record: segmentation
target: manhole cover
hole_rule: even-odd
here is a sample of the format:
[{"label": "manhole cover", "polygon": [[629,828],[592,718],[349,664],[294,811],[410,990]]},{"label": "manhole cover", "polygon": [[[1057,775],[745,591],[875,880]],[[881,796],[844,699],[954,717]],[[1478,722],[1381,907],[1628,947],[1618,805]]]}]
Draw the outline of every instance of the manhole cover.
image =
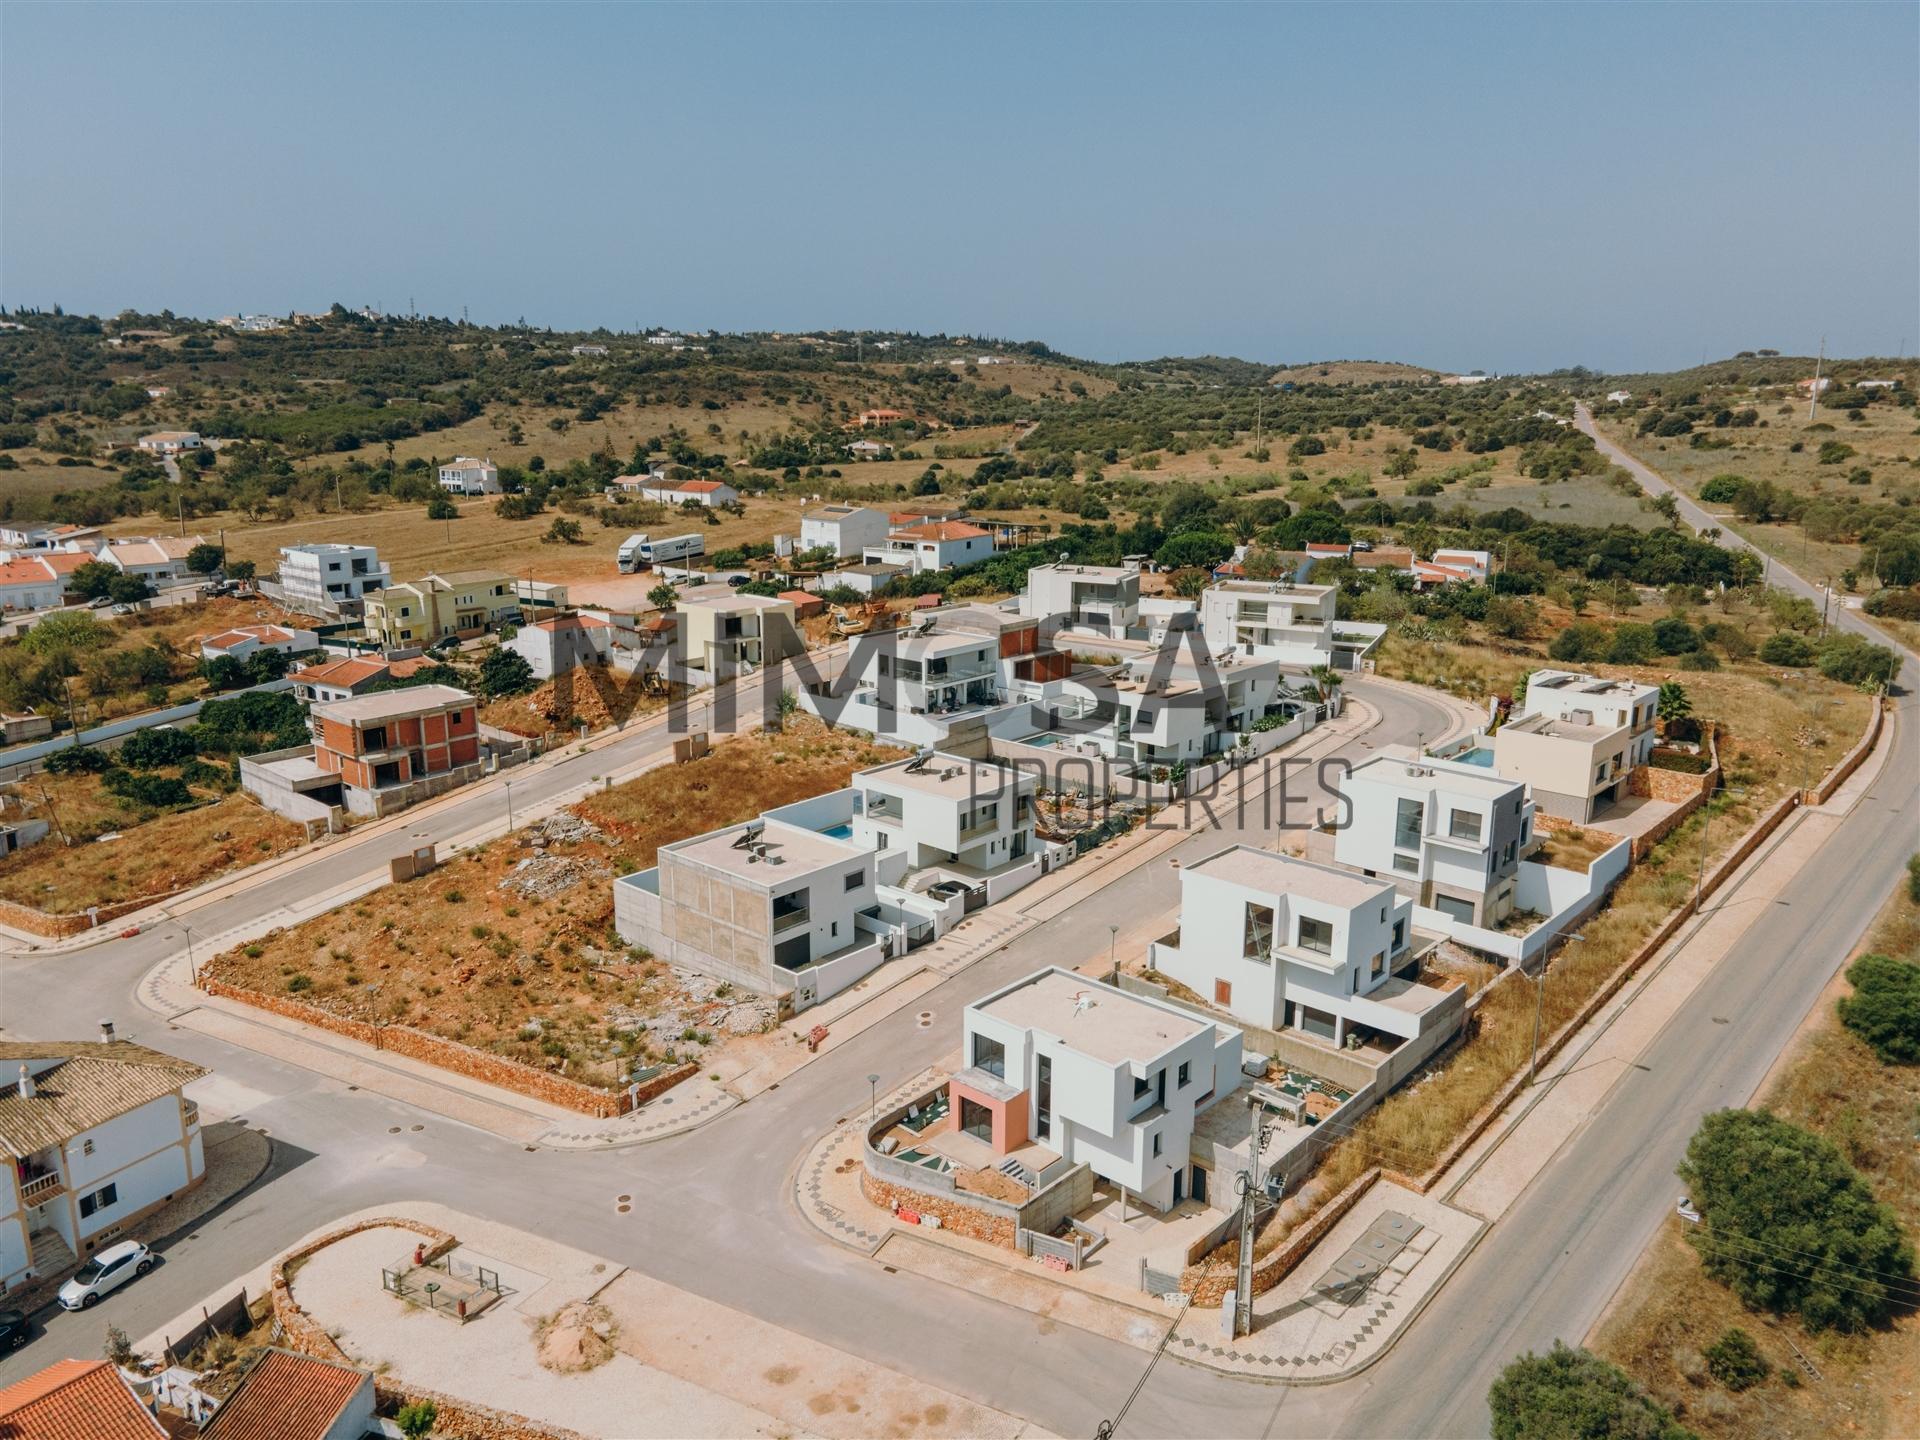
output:
[{"label": "manhole cover", "polygon": [[617,1212],[622,1214],[629,1213],[632,1208],[630,1204],[620,1204],[617,1208]]},{"label": "manhole cover", "polygon": [[421,1132],[425,1127],[421,1124],[416,1123],[409,1128],[413,1132]]},{"label": "manhole cover", "polygon": [[631,1199],[630,1195],[623,1194],[617,1197],[617,1203],[624,1204],[630,1203]]},{"label": "manhole cover", "polygon": [[388,1134],[397,1134],[401,1133],[401,1127],[397,1126],[389,1127]]},{"label": "manhole cover", "polygon": [[934,1019],[933,1011],[920,1011],[917,1016],[917,1021],[918,1027],[923,1029],[930,1028]]}]

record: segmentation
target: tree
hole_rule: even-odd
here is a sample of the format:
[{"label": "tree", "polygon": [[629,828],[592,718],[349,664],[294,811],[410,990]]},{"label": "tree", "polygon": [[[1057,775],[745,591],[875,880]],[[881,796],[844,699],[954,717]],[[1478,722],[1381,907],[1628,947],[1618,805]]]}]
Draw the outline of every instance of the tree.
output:
[{"label": "tree", "polygon": [[237,581],[253,581],[257,570],[256,563],[250,560],[230,561],[225,568],[225,573],[229,579]]},{"label": "tree", "polygon": [[1752,1336],[1739,1327],[1729,1327],[1716,1342],[1705,1350],[1703,1357],[1710,1375],[1731,1391],[1740,1392],[1766,1380],[1771,1373],[1771,1367],[1761,1354]]},{"label": "tree", "polygon": [[68,578],[67,595],[82,601],[90,601],[106,597],[114,580],[123,573],[115,566],[96,560],[77,566]]},{"label": "tree", "polygon": [[1654,627],[1630,621],[1619,626],[1612,635],[1606,659],[1611,663],[1629,665],[1649,663],[1654,657],[1656,647]]},{"label": "tree", "polygon": [[113,631],[90,614],[69,612],[50,615],[36,623],[21,640],[22,647],[34,655],[65,658],[75,654],[102,648],[110,644],[113,638]]},{"label": "tree", "polygon": [[1838,1014],[1843,1023],[1873,1049],[1881,1061],[1888,1064],[1920,1064],[1920,965],[1882,954],[1867,954],[1855,961],[1846,973],[1854,994],[1838,1001]]},{"label": "tree", "polygon": [[1677,526],[1679,522],[1679,509],[1677,499],[1670,493],[1661,493],[1651,500],[1652,508],[1666,520],[1670,526]]},{"label": "tree", "polygon": [[1684,687],[1679,682],[1669,681],[1660,684],[1657,701],[1657,716],[1671,729],[1675,722],[1687,719],[1692,713],[1691,701]]},{"label": "tree", "polygon": [[140,577],[129,573],[117,573],[108,585],[107,596],[116,604],[131,604],[151,597],[154,593],[147,581]]},{"label": "tree", "polygon": [[445,491],[437,491],[427,500],[426,516],[429,520],[448,521],[460,518],[460,511],[458,506]]},{"label": "tree", "polygon": [[437,1420],[437,1405],[431,1401],[420,1401],[400,1407],[395,1415],[395,1423],[407,1440],[424,1440],[431,1432]]},{"label": "tree", "polygon": [[246,664],[231,656],[225,654],[201,661],[200,673],[210,689],[217,692],[244,689],[253,683],[252,675]]},{"label": "tree", "polygon": [[1821,641],[1815,651],[1820,672],[1828,678],[1846,684],[1865,686],[1888,686],[1899,673],[1901,664],[1898,654],[1888,647],[1877,645],[1860,636],[1835,632]]},{"label": "tree", "polygon": [[1805,668],[1814,662],[1814,648],[1811,642],[1790,631],[1777,631],[1760,646],[1759,657],[1762,663],[1793,668]]},{"label": "tree", "polygon": [[556,516],[542,539],[544,543],[578,544],[583,542],[582,528],[579,522],[569,518]]},{"label": "tree", "polygon": [[1699,650],[1701,642],[1699,632],[1687,621],[1677,616],[1666,616],[1655,622],[1652,628],[1653,638],[1660,652],[1666,655],[1677,655]]},{"label": "tree", "polygon": [[1532,602],[1522,597],[1500,595],[1489,598],[1485,619],[1488,630],[1494,635],[1510,639],[1524,639],[1532,634],[1537,620],[1537,610]]},{"label": "tree", "polygon": [[775,729],[784,733],[792,717],[799,710],[799,701],[796,693],[791,687],[781,689],[775,703]]},{"label": "tree", "polygon": [[1646,1394],[1628,1375],[1591,1352],[1557,1341],[1545,1356],[1528,1353],[1508,1364],[1487,1394],[1494,1440],[1694,1440],[1693,1434]]},{"label": "tree", "polygon": [[1687,1232],[1709,1275],[1727,1285],[1751,1309],[1798,1314],[1810,1330],[1855,1330],[1884,1321],[1895,1310],[1913,1302],[1913,1252],[1892,1209],[1880,1202],[1833,1142],[1763,1111],[1725,1110],[1708,1115],[1693,1137],[1678,1171],[1703,1219]]},{"label": "tree", "polygon": [[185,763],[196,755],[197,748],[190,732],[168,726],[156,726],[135,732],[122,743],[117,757],[122,764],[132,768],[144,770]]},{"label": "tree", "polygon": [[210,700],[203,705],[192,733],[200,754],[238,757],[311,743],[311,737],[305,712],[290,691],[272,692],[255,690],[227,698]]},{"label": "tree", "polygon": [[478,674],[478,690],[490,699],[521,693],[533,687],[534,679],[531,667],[524,657],[512,650],[496,646],[487,651],[480,664]]},{"label": "tree", "polygon": [[495,512],[501,518],[511,520],[529,519],[541,512],[544,506],[539,496],[526,493],[505,494],[495,503]]},{"label": "tree", "polygon": [[1174,535],[1159,547],[1154,556],[1156,563],[1168,570],[1197,567],[1209,568],[1230,556],[1235,548],[1231,536],[1216,530],[1189,531]]},{"label": "tree", "polygon": [[1607,655],[1611,638],[1606,628],[1598,623],[1581,621],[1567,626],[1555,636],[1549,647],[1549,657],[1557,661],[1570,662],[1582,662],[1602,659]]},{"label": "tree", "polygon": [[673,611],[678,599],[678,592],[670,582],[664,581],[648,590],[646,598],[649,604],[663,613]]},{"label": "tree", "polygon": [[185,564],[189,571],[198,575],[210,575],[221,569],[224,557],[224,549],[217,544],[203,543],[192,547],[186,557]]}]

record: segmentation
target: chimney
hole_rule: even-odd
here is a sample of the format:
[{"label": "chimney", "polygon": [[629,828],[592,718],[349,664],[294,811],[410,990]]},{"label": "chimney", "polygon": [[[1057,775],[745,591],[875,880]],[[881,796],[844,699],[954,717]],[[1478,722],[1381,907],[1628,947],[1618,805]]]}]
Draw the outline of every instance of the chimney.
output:
[{"label": "chimney", "polygon": [[115,1039],[114,1022],[108,1018],[100,1021],[101,1038],[104,1043],[112,1043]]},{"label": "chimney", "polygon": [[17,1085],[19,1094],[22,1099],[33,1099],[36,1094],[35,1082],[25,1063],[21,1063],[19,1070]]}]

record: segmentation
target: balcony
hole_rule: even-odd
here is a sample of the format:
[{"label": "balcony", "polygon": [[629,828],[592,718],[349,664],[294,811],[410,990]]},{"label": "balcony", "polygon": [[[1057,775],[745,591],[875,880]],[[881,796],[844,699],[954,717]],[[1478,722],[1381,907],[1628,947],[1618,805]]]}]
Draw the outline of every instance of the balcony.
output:
[{"label": "balcony", "polygon": [[776,910],[772,919],[772,930],[776,935],[805,926],[810,922],[810,907],[801,906],[781,911],[776,901]]},{"label": "balcony", "polygon": [[183,1100],[182,1104],[183,1114],[183,1122],[186,1128],[191,1129],[200,1123],[200,1113],[197,1104],[189,1100]]},{"label": "balcony", "polygon": [[20,1189],[21,1202],[23,1206],[37,1205],[65,1193],[66,1188],[59,1172],[50,1172],[22,1182]]}]

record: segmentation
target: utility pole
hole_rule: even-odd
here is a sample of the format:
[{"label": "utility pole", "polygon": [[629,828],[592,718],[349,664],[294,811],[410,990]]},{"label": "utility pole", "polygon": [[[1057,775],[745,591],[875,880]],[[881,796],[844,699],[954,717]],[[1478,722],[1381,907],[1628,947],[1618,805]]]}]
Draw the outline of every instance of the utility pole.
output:
[{"label": "utility pole", "polygon": [[1272,1126],[1264,1118],[1264,1103],[1256,1093],[1248,1096],[1251,1124],[1251,1147],[1249,1167],[1236,1177],[1242,1199],[1239,1232],[1239,1252],[1236,1274],[1234,1336],[1250,1334],[1252,1326],[1252,1279],[1254,1238],[1263,1195],[1260,1170],[1264,1148],[1272,1133]]},{"label": "utility pole", "polygon": [[1821,386],[1821,374],[1824,362],[1824,335],[1820,343],[1815,375],[1812,380],[1808,421],[1810,425],[1817,415],[1818,398]]}]

